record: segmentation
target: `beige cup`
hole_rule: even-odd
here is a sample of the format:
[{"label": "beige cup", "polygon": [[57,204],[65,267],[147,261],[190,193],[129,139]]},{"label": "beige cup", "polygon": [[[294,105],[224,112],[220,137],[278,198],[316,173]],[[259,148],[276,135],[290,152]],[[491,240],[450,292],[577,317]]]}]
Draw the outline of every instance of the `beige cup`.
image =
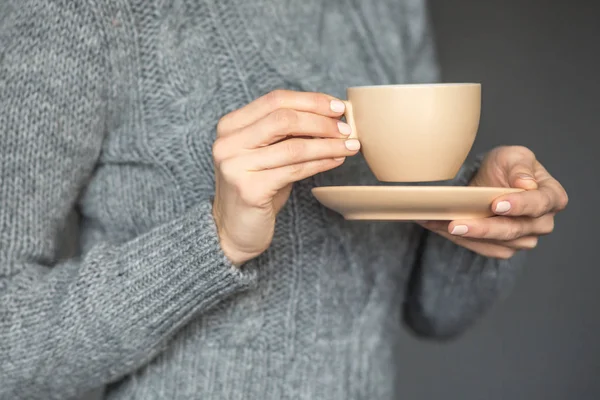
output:
[{"label": "beige cup", "polygon": [[360,140],[362,153],[369,167],[378,180],[386,182],[398,182],[437,181],[453,179],[466,159],[473,145],[479,125],[481,105],[481,85],[476,83],[453,83],[451,84],[418,84],[352,87],[347,89],[346,118],[353,130],[352,137]]}]

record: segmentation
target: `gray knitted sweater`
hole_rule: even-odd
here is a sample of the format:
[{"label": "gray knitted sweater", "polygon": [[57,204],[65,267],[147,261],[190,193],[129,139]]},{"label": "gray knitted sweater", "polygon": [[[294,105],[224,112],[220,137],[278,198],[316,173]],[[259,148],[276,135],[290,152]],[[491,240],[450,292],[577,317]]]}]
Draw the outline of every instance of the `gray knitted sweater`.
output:
[{"label": "gray knitted sweater", "polygon": [[[221,253],[211,212],[214,178],[210,151],[219,117],[276,88],[325,92],[343,98],[347,85],[436,81],[437,73],[423,0],[293,0],[11,0],[3,8],[0,31],[0,399],[68,399],[105,384],[108,399],[397,399],[399,363],[408,363],[398,339],[404,321],[419,336],[450,338],[471,326],[510,286],[516,271],[515,262],[483,258],[409,223],[349,222],[319,205],[309,193],[315,185],[377,184],[360,155],[348,160],[340,168],[297,183],[277,222],[275,238],[267,252],[237,271]],[[67,217],[76,208],[80,216],[79,255],[64,261],[57,260],[58,247]],[[465,166],[453,184],[465,185],[478,165]]]}]

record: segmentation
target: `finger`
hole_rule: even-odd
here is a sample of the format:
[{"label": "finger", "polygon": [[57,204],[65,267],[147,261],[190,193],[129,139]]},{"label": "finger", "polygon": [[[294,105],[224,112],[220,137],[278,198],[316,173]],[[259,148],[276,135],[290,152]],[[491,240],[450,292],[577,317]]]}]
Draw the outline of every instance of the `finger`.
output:
[{"label": "finger", "polygon": [[279,190],[292,183],[308,178],[317,174],[337,167],[343,163],[344,159],[320,159],[297,164],[283,166],[283,167],[267,170],[261,172],[262,177],[260,178],[270,182],[273,190]]},{"label": "finger", "polygon": [[539,182],[539,188],[535,190],[513,193],[498,197],[492,203],[492,209],[496,215],[517,216],[525,216],[537,218],[549,213],[561,211],[568,205],[568,197],[563,187],[554,179],[550,177]]},{"label": "finger", "polygon": [[539,237],[531,235],[533,236],[526,236],[519,238],[515,240],[507,241],[501,242],[503,241],[492,241],[492,243],[512,248],[516,250],[531,250],[537,247],[539,241]]},{"label": "finger", "polygon": [[294,138],[255,150],[242,157],[244,165],[248,165],[249,170],[257,171],[266,169],[270,169],[322,159],[330,159],[341,158],[351,156],[356,154],[360,148],[360,143],[354,139],[347,140],[333,139],[314,140]]},{"label": "finger", "polygon": [[537,173],[540,190],[547,191],[554,200],[554,204],[553,211],[557,212],[563,210],[567,207],[569,199],[566,191],[559,181],[552,177],[548,171],[539,163],[538,164]]},{"label": "finger", "polygon": [[539,218],[517,217],[505,217],[501,216],[479,219],[460,221],[453,221],[448,224],[447,231],[452,235],[470,238],[506,241],[514,240],[524,236],[549,234],[554,228],[554,220],[553,215],[549,214]]},{"label": "finger", "polygon": [[289,109],[279,109],[246,128],[231,136],[236,138],[235,140],[241,143],[242,147],[248,149],[253,149],[269,145],[290,137],[336,138],[338,139],[347,137],[351,134],[351,129],[349,125],[341,121],[335,119],[306,112],[297,111]]},{"label": "finger", "polygon": [[342,101],[332,96],[323,93],[307,92],[302,92],[286,90],[275,90],[255,100],[247,105],[224,116],[219,122],[217,129],[218,135],[223,136],[248,126],[265,117],[276,110],[281,109],[290,109],[317,114],[323,116],[339,118],[345,112],[345,106]]},{"label": "finger", "polygon": [[529,166],[527,162],[523,162],[518,164],[513,167],[509,173],[509,178],[510,186],[514,188],[518,188],[528,190],[534,190],[538,188],[538,184],[535,179],[533,169]]},{"label": "finger", "polygon": [[[508,247],[519,250],[522,249],[532,249],[536,247],[539,240],[538,236],[531,235],[529,236],[524,236],[517,239],[506,241],[484,239],[460,237],[473,241],[498,245]],[[424,222],[417,222],[422,226],[437,233],[442,233],[448,235],[452,235],[448,229],[449,223],[440,221],[422,221]],[[544,229],[543,231],[552,230],[552,226]],[[545,234],[540,232],[540,235]]]},{"label": "finger", "polygon": [[506,246],[488,242],[474,240],[467,238],[459,237],[452,235],[445,231],[435,231],[433,232],[451,241],[460,246],[486,257],[501,259],[509,259],[516,253],[516,249]]},{"label": "finger", "polygon": [[[283,141],[288,137],[309,138],[320,137],[339,138],[346,138],[351,132],[350,126],[342,121],[337,121],[331,118],[308,113],[282,109],[270,114],[254,124],[235,133],[217,138],[213,144],[212,152],[214,161],[217,166],[223,161],[246,151],[265,147]],[[356,139],[348,145],[357,145]]]},{"label": "finger", "polygon": [[536,236],[526,236],[513,240],[506,241],[494,240],[481,239],[469,238],[465,238],[467,240],[484,244],[493,244],[493,245],[506,247],[517,250],[530,250],[536,247],[540,239]]},{"label": "finger", "polygon": [[507,179],[511,187],[515,188],[519,188],[527,190],[532,190],[537,189],[538,185],[535,179],[535,174],[536,158],[533,152],[525,147],[519,146],[515,146],[507,153],[507,158],[506,163]]},{"label": "finger", "polygon": [[536,218],[552,211],[553,207],[553,199],[546,190],[534,190],[506,195],[496,199],[492,203],[492,209],[496,215],[511,216],[515,217],[519,216]]}]

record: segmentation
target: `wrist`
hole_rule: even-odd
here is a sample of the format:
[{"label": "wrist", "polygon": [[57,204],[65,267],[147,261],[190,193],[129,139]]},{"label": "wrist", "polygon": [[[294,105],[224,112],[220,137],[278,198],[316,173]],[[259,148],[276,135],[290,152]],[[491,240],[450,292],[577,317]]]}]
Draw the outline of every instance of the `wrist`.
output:
[{"label": "wrist", "polygon": [[232,265],[238,268],[240,268],[248,261],[253,257],[243,252],[236,249],[236,248],[227,237],[226,235],[219,235],[219,240],[222,252]]},{"label": "wrist", "polygon": [[216,200],[213,201],[212,214],[216,228],[220,246],[223,253],[233,266],[240,268],[245,263],[251,259],[252,257],[241,251],[239,251],[226,234],[226,230],[222,222],[223,220],[219,205]]}]

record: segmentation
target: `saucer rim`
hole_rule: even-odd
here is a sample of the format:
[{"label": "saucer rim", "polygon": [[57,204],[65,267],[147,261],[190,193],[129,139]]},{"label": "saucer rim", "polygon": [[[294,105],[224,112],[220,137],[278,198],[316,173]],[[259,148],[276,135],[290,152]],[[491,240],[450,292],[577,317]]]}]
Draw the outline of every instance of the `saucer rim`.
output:
[{"label": "saucer rim", "polygon": [[364,190],[364,189],[376,191],[409,191],[413,190],[424,191],[502,191],[508,193],[516,193],[524,191],[526,189],[518,188],[495,187],[467,186],[388,186],[379,186],[373,185],[359,186],[356,185],[352,186],[321,186],[312,188],[311,191],[335,190],[344,191],[350,191],[358,189]]}]

